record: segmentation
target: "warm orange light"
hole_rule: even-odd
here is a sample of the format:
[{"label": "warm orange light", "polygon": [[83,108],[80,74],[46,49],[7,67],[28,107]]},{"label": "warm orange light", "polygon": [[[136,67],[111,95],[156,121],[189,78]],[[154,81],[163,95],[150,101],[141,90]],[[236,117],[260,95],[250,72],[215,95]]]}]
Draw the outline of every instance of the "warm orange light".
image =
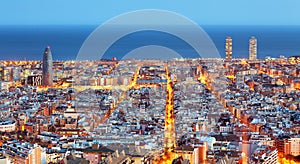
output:
[{"label": "warm orange light", "polygon": [[280,158],[279,161],[280,163],[285,164],[296,164],[298,163],[293,160],[289,160],[285,158]]},{"label": "warm orange light", "polygon": [[135,85],[136,87],[137,76],[138,78],[140,68],[142,67],[138,66],[137,70],[134,75],[133,78],[133,79],[128,87],[129,89],[134,87]]},{"label": "warm orange light", "polygon": [[200,78],[199,76],[198,81],[199,81],[203,84],[207,84],[208,79],[207,81],[207,75],[203,74],[200,74]]},{"label": "warm orange light", "polygon": [[164,153],[162,157],[162,158],[157,161],[153,162],[156,163],[171,164],[174,159],[175,159],[176,155],[176,154],[172,152],[176,145],[175,133],[174,116],[173,96],[172,80],[171,80],[169,72],[167,66],[165,67],[167,78],[167,84],[166,107],[165,124],[164,143]]},{"label": "warm orange light", "polygon": [[242,59],[241,62],[244,66],[245,65],[250,66],[248,62],[246,61],[248,60]]}]

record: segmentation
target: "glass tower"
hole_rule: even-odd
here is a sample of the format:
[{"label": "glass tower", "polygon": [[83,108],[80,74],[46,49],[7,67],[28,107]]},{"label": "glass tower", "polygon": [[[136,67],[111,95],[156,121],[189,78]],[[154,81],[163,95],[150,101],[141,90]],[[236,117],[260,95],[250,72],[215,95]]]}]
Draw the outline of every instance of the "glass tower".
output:
[{"label": "glass tower", "polygon": [[53,65],[52,54],[49,46],[48,45],[45,49],[43,56],[43,63],[42,68],[43,78],[42,82],[43,86],[48,87],[52,87],[53,85]]}]

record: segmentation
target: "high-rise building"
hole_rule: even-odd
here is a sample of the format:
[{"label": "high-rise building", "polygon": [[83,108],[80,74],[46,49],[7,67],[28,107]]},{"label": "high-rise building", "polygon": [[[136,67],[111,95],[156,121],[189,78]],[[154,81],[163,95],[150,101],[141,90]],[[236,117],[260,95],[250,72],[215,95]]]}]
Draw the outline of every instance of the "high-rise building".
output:
[{"label": "high-rise building", "polygon": [[43,86],[45,86],[49,87],[53,86],[53,67],[52,54],[50,48],[50,46],[47,46],[44,52],[43,57],[43,68],[42,66],[43,72],[42,71],[43,75],[43,79],[42,82]]},{"label": "high-rise building", "polygon": [[249,60],[256,60],[257,58],[257,39],[253,36],[252,36],[249,41]]},{"label": "high-rise building", "polygon": [[232,38],[231,37],[227,37],[226,40],[225,47],[226,59],[232,59]]}]

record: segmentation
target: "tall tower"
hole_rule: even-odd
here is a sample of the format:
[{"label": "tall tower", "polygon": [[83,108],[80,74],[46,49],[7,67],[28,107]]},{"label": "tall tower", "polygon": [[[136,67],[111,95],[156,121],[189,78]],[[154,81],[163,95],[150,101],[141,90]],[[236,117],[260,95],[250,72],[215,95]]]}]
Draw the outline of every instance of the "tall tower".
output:
[{"label": "tall tower", "polygon": [[43,79],[42,84],[43,86],[52,87],[53,85],[53,67],[52,54],[50,48],[50,46],[47,46],[45,49],[43,56],[43,68],[42,66]]},{"label": "tall tower", "polygon": [[256,60],[257,58],[257,39],[253,36],[252,36],[249,41],[249,60]]},{"label": "tall tower", "polygon": [[226,40],[225,47],[226,59],[232,59],[232,38],[231,37],[227,37]]}]

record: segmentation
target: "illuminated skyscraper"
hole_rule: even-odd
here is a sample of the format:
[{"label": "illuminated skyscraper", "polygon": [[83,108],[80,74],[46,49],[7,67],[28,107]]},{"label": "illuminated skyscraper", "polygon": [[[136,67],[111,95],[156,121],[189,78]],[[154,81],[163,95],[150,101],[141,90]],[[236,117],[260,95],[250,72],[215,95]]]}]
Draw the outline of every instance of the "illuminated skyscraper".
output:
[{"label": "illuminated skyscraper", "polygon": [[257,39],[253,36],[252,36],[249,41],[249,60],[256,60],[257,58]]},{"label": "illuminated skyscraper", "polygon": [[231,37],[227,37],[226,39],[225,50],[226,55],[226,59],[232,59],[232,38]]},{"label": "illuminated skyscraper", "polygon": [[42,74],[43,72],[43,77],[42,84],[43,86],[47,86],[49,87],[53,86],[53,67],[52,54],[50,48],[50,46],[47,46],[45,50],[43,56],[43,68],[42,66],[43,71]]}]

